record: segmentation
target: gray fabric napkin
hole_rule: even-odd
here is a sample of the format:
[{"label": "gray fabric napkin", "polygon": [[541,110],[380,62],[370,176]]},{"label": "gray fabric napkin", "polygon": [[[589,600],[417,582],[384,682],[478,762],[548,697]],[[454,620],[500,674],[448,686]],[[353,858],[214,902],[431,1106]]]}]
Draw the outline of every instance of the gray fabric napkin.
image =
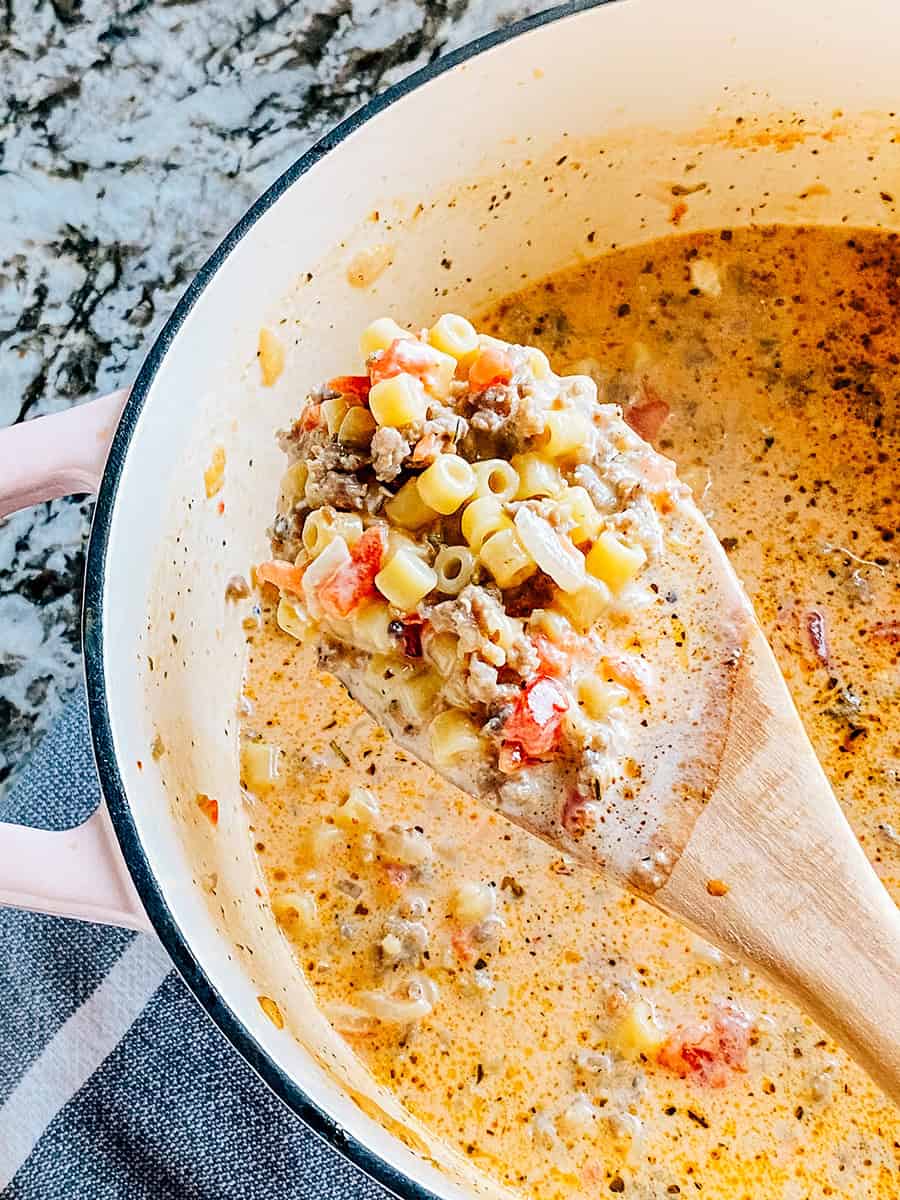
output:
[{"label": "gray fabric napkin", "polygon": [[[312,1133],[274,1097],[213,1026],[173,970],[162,948],[152,936],[0,908],[0,1194],[9,1200],[150,1200],[246,1200],[309,1197],[313,1200],[386,1200],[387,1194]],[[0,803],[0,819],[50,828],[65,828],[88,816],[100,799],[92,760],[84,694],[79,691],[28,765],[8,800]]]}]

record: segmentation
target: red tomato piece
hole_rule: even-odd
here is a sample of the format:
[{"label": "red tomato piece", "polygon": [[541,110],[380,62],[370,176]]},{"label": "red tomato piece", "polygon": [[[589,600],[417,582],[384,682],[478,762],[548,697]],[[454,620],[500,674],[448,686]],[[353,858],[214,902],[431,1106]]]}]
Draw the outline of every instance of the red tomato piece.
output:
[{"label": "red tomato piece", "polygon": [[386,863],[384,869],[387,883],[392,887],[398,890],[402,890],[409,883],[410,877],[410,871],[408,867],[393,863]]},{"label": "red tomato piece", "polygon": [[436,371],[440,360],[439,353],[433,347],[413,339],[397,339],[385,350],[373,356],[370,362],[370,376],[372,385],[402,373],[409,374],[419,378],[428,390],[434,390],[437,383]]},{"label": "red tomato piece", "polygon": [[509,354],[502,349],[489,346],[482,350],[470,366],[468,379],[471,392],[482,392],[492,386],[510,383],[513,375],[513,363]]},{"label": "red tomato piece", "polygon": [[632,655],[627,657],[613,654],[606,654],[601,660],[601,665],[605,670],[609,678],[639,695],[645,697],[649,696],[652,686],[652,676],[650,667],[643,661],[636,656]]},{"label": "red tomato piece", "polygon": [[869,628],[868,632],[870,636],[891,645],[900,643],[900,621],[896,620],[876,622]]},{"label": "red tomato piece", "polygon": [[594,823],[594,814],[585,797],[576,790],[572,790],[563,804],[560,820],[563,827],[572,837],[578,838],[583,836]]},{"label": "red tomato piece", "polygon": [[562,716],[568,707],[568,702],[558,683],[546,676],[538,676],[522,690],[517,700],[515,708],[503,727],[503,741],[505,746],[517,746],[523,755],[529,758],[537,758],[553,751],[558,741]]},{"label": "red tomato piece", "polygon": [[716,1006],[713,1013],[713,1029],[719,1040],[720,1051],[725,1062],[734,1069],[742,1071],[746,1069],[752,1023],[748,1014],[735,1003],[724,1001]]},{"label": "red tomato piece", "polygon": [[320,423],[320,419],[321,405],[313,402],[308,402],[301,413],[300,421],[302,430],[311,430],[317,427]]},{"label": "red tomato piece", "polygon": [[589,1161],[582,1169],[581,1175],[583,1182],[594,1190],[598,1191],[608,1178],[607,1172],[601,1163],[594,1161]]},{"label": "red tomato piece", "polygon": [[539,658],[541,672],[547,676],[562,677],[567,674],[570,663],[570,657],[563,648],[557,645],[542,634],[535,634],[532,639]]},{"label": "red tomato piece", "polygon": [[218,824],[219,814],[219,808],[218,801],[202,793],[198,793],[197,798],[197,804],[200,809],[209,820],[214,827]]},{"label": "red tomato piece", "polygon": [[466,966],[475,960],[475,953],[470,929],[456,928],[451,935],[451,946],[458,960]]},{"label": "red tomato piece", "polygon": [[826,668],[830,667],[830,656],[825,613],[819,608],[811,608],[804,614],[804,624],[811,648],[817,660]]},{"label": "red tomato piece", "polygon": [[710,1021],[699,1025],[682,1027],[672,1034],[658,1052],[657,1061],[683,1078],[693,1076],[710,1087],[721,1088],[728,1084],[732,1071],[745,1071],[751,1024],[749,1016],[734,1004],[724,1003],[715,1010]]},{"label": "red tomato piece", "polygon": [[288,561],[276,559],[259,564],[256,568],[256,576],[262,583],[269,583],[283,591],[287,591],[300,596],[302,579],[305,569],[305,565],[298,566]]},{"label": "red tomato piece", "polygon": [[338,393],[346,399],[363,403],[367,401],[371,383],[369,375],[349,375],[336,377],[328,382],[328,388]]},{"label": "red tomato piece", "polygon": [[344,619],[376,591],[374,581],[375,577],[380,570],[383,554],[383,541],[380,529],[374,527],[367,530],[350,551],[351,558],[350,562],[336,568],[320,585],[317,594],[318,600],[326,614]]},{"label": "red tomato piece", "polygon": [[670,413],[670,406],[646,379],[641,382],[640,396],[629,403],[624,412],[625,420],[639,436],[652,443],[658,436]]}]

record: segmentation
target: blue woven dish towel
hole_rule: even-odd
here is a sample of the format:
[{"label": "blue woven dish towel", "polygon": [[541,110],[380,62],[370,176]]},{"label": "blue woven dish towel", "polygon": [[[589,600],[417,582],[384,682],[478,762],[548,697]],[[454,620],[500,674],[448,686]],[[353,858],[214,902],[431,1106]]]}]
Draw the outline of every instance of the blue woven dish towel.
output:
[{"label": "blue woven dish towel", "polygon": [[[275,1098],[214,1027],[186,989],[155,937],[0,907],[0,1194],[7,1200],[275,1200],[298,1196],[314,1200],[387,1200],[387,1194],[311,1132]],[[88,816],[100,799],[91,752],[84,692],[80,691],[38,749],[8,799],[0,804],[0,820],[63,829]]]}]

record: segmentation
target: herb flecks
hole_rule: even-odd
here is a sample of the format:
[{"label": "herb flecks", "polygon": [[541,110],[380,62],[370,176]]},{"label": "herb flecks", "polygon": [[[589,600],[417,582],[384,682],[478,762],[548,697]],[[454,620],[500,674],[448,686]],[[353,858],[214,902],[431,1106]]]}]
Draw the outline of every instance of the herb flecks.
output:
[{"label": "herb flecks", "polygon": [[336,740],[332,739],[329,743],[329,747],[338,758],[347,766],[351,766],[351,761],[341,746]]}]

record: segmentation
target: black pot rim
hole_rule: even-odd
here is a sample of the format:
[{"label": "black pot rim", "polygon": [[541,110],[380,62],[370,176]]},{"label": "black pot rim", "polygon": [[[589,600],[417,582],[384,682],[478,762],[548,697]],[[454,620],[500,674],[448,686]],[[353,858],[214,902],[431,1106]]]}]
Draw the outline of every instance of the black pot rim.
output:
[{"label": "black pot rim", "polygon": [[400,99],[459,64],[520,35],[575,14],[605,5],[613,0],[571,0],[476,39],[410,75],[346,118],[298,159],[256,200],[199,270],[153,344],[135,380],[111,446],[95,508],[86,564],[82,628],[85,674],[93,747],[100,783],[125,862],[154,929],[185,983],[227,1039],[279,1098],[314,1131],[341,1154],[401,1200],[440,1200],[437,1196],[374,1153],[332,1119],[263,1049],[237,1014],[224,1001],[199,964],[166,903],[163,890],[150,869],[130,809],[116,758],[106,686],[103,634],[106,562],[112,519],[128,448],[155,376],[188,315],[225,260],[266,211],[301,177],[359,127]]}]

